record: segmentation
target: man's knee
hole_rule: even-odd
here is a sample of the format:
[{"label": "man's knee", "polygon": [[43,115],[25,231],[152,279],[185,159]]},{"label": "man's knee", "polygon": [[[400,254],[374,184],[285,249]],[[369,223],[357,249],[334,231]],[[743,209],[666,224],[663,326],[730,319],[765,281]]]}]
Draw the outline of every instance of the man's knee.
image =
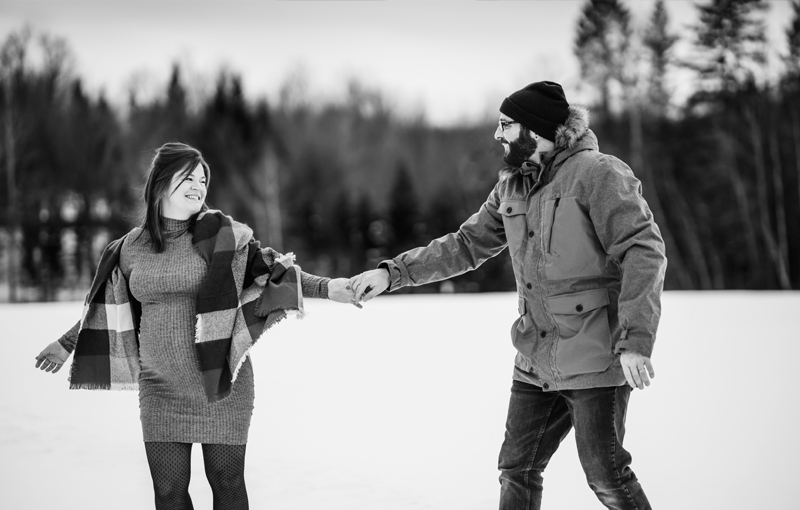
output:
[{"label": "man's knee", "polygon": [[510,466],[505,466],[501,464],[499,467],[500,471],[499,479],[501,486],[508,487],[513,486],[537,492],[542,490],[543,486],[543,471],[529,466],[520,465],[512,467]]},{"label": "man's knee", "polygon": [[599,495],[610,491],[614,491],[626,486],[630,483],[636,483],[636,478],[634,472],[627,465],[619,466],[612,459],[607,459],[602,461],[586,463],[583,466],[587,482],[594,492]]}]

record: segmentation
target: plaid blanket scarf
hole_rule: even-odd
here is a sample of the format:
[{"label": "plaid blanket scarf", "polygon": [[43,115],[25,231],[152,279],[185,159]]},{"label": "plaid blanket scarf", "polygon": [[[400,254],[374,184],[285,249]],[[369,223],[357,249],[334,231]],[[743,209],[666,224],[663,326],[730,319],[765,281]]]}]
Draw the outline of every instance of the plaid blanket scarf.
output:
[{"label": "plaid blanket scarf", "polygon": [[[204,387],[209,402],[215,402],[227,396],[250,349],[266,330],[290,314],[303,315],[302,290],[299,267],[294,264],[293,254],[282,255],[269,248],[262,248],[252,236],[252,229],[217,211],[209,210],[199,216],[193,231],[193,245],[206,262],[208,270],[196,299],[196,328],[195,345]],[[138,389],[140,367],[138,351],[138,329],[141,307],[131,295],[118,263],[124,237],[110,243],[103,253],[90,291],[86,298],[70,375],[70,389]]]}]

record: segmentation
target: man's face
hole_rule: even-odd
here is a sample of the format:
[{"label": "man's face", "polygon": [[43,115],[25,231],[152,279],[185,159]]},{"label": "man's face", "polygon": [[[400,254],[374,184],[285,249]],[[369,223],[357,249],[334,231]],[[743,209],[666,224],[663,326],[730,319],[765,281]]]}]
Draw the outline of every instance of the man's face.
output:
[{"label": "man's face", "polygon": [[494,136],[504,146],[504,162],[512,167],[518,168],[535,153],[538,147],[538,143],[530,134],[528,129],[504,114],[500,114],[498,126]]}]

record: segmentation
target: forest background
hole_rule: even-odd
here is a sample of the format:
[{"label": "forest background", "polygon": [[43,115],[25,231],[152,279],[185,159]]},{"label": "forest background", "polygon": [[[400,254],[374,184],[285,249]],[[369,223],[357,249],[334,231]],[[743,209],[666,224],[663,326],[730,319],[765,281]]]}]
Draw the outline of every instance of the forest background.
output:
[{"label": "forest background", "polygon": [[[75,58],[67,39],[26,26],[2,36],[0,117],[0,301],[79,299],[86,290],[103,247],[138,223],[145,172],[156,147],[176,139],[200,148],[213,170],[208,203],[253,227],[257,239],[279,250],[295,252],[303,269],[320,275],[348,276],[374,267],[379,261],[453,231],[480,207],[497,180],[503,150],[492,137],[497,117],[453,126],[434,126],[422,112],[398,111],[381,90],[352,79],[342,100],[321,100],[309,94],[301,78],[288,79],[274,102],[244,93],[242,75],[234,69],[220,70],[208,95],[192,93],[186,70],[177,62],[161,92],[145,99],[133,87],[125,105],[110,102],[103,93],[89,94],[71,64]],[[673,48],[679,43],[663,1],[657,1],[646,19],[635,20],[626,3],[618,0],[585,0],[572,39],[583,85],[593,90],[592,125],[604,152],[618,157],[633,167],[669,250],[666,289],[799,289],[800,279],[800,1],[794,0],[784,34],[787,45],[774,66],[763,20],[771,4],[762,0],[715,0],[697,3],[689,58],[676,58]],[[449,282],[408,289],[402,292],[477,292],[514,290],[511,260],[504,254]],[[676,72],[691,73],[692,91],[679,103],[670,82]]]}]

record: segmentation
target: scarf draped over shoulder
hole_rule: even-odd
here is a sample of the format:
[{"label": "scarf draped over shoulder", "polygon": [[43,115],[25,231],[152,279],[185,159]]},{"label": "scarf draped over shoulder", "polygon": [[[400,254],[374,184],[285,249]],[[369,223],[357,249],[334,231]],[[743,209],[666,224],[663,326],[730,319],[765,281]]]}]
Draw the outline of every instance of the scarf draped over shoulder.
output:
[{"label": "scarf draped over shoulder", "polygon": [[[250,228],[217,211],[209,210],[199,216],[194,226],[193,245],[207,265],[207,272],[196,299],[196,321],[195,346],[205,392],[209,402],[215,402],[228,396],[240,368],[250,349],[267,330],[290,314],[303,317],[301,274],[292,254],[282,255],[268,247],[262,248]],[[125,237],[111,242],[102,254],[92,286],[85,302],[70,375],[70,389],[137,389],[140,371],[138,333],[141,307],[131,294],[118,262]]]}]

